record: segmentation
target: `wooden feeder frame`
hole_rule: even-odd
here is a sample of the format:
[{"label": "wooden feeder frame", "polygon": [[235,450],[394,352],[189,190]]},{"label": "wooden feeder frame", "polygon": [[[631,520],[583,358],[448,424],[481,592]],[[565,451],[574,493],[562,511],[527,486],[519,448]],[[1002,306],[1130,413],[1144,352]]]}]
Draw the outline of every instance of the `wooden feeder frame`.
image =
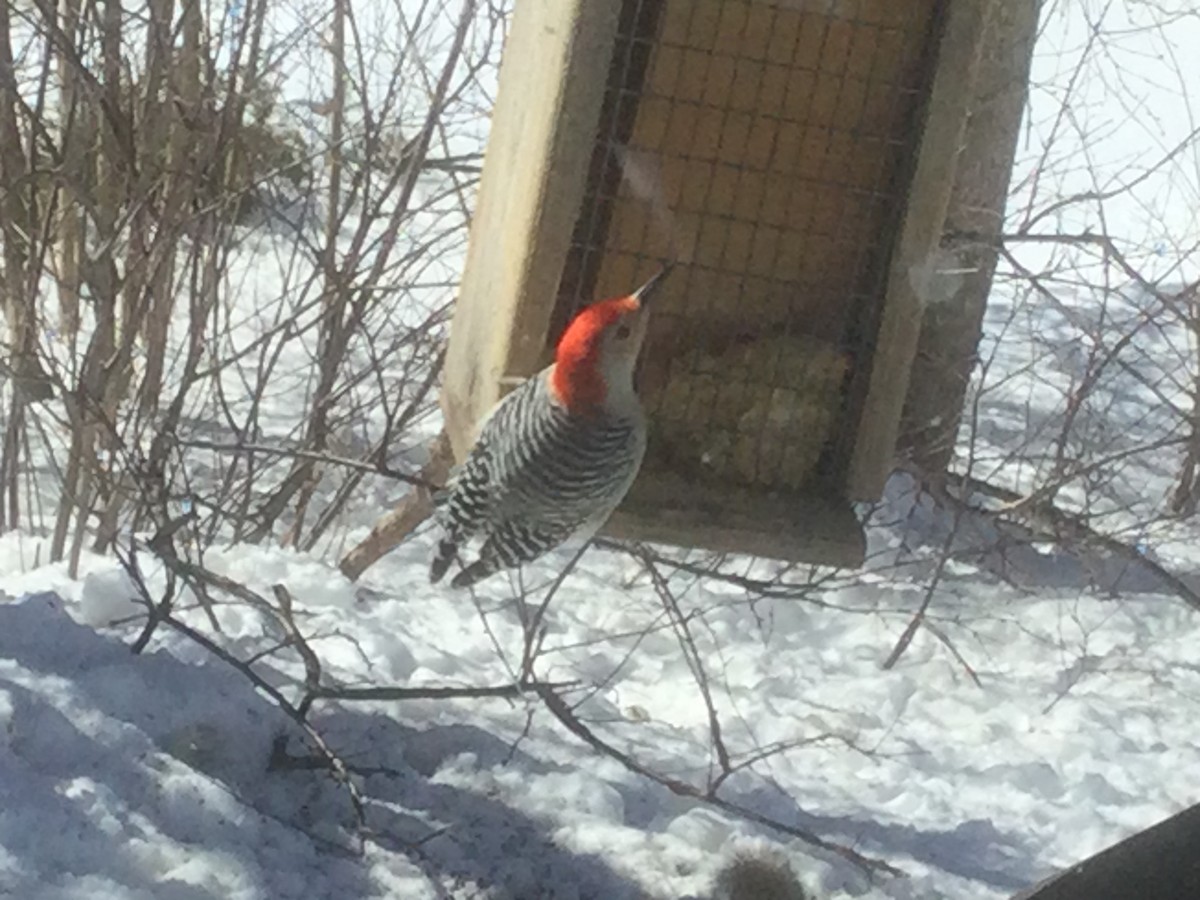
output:
[{"label": "wooden feeder frame", "polygon": [[[579,255],[578,232],[589,196],[594,207],[611,147],[600,138],[600,126],[614,115],[611,98],[622,93],[615,81],[646,61],[633,58],[653,45],[628,36],[638,22],[651,22],[671,0],[517,0],[505,51],[486,159],[446,362],[442,404],[454,457],[462,460],[475,438],[479,422],[505,392],[549,362],[553,343],[582,299],[593,298],[598,266]],[[827,446],[824,487],[784,491],[702,483],[660,468],[647,467],[604,531],[613,536],[842,566],[861,565],[866,543],[850,502],[877,499],[890,472],[930,277],[930,260],[936,259],[966,124],[990,0],[926,0],[930,15],[919,88],[902,163],[892,177],[900,180],[870,307],[857,312],[858,356],[846,383],[838,433]],[[649,240],[635,275],[647,276],[666,255],[662,234],[657,246]],[[802,0],[750,1],[746,7],[808,7]]]}]

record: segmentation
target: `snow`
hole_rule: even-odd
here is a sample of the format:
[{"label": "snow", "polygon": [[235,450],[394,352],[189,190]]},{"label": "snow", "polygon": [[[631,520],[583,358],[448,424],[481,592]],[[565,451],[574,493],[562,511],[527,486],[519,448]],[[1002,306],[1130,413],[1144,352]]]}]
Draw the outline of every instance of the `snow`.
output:
[{"label": "snow", "polygon": [[[351,790],[336,780],[267,688],[296,701],[306,672],[275,617],[256,604],[216,592],[217,635],[190,590],[180,600],[179,620],[209,636],[221,652],[253,663],[262,686],[183,632],[161,623],[143,653],[129,652],[146,621],[143,588],[157,601],[168,579],[146,552],[123,559],[84,553],[77,578],[48,559],[46,536],[19,530],[0,537],[0,896],[22,900],[285,900],[289,898],[664,898],[707,897],[719,867],[741,849],[764,847],[785,855],[818,898],[996,900],[1200,800],[1200,671],[1195,662],[1200,620],[1151,569],[1112,555],[1008,542],[989,519],[960,519],[951,562],[937,563],[952,522],[899,473],[870,521],[868,567],[857,573],[789,572],[771,561],[724,560],[722,573],[779,581],[769,597],[657,563],[683,614],[735,767],[717,792],[725,808],[680,795],[588,747],[533,697],[315,701],[310,723],[346,765],[365,806],[366,832],[358,826]],[[521,670],[524,639],[513,580],[492,579],[473,597],[426,583],[431,536],[427,527],[351,584],[335,563],[402,491],[393,483],[368,478],[343,521],[310,552],[215,537],[202,565],[269,598],[280,584],[295,598],[295,623],[320,658],[326,686],[508,686]],[[537,677],[574,683],[560,691],[581,721],[612,747],[662,776],[704,788],[720,770],[695,673],[640,562],[620,553],[591,549],[548,606]],[[982,354],[991,364],[974,455],[981,476],[1019,488],[1044,470],[1065,397],[1087,367],[1087,336],[1099,325],[1137,330],[1144,293],[1116,291],[1099,311],[1088,292],[1063,290],[1054,304],[1023,302],[998,289]],[[1143,379],[1107,372],[1081,419],[1097,451],[1118,452],[1163,428],[1163,397],[1188,407],[1187,385],[1172,379],[1194,348],[1179,324],[1139,333],[1123,350]],[[244,349],[291,314],[315,321],[305,262],[275,256],[275,244],[250,238],[235,252],[225,353]],[[295,438],[297,401],[311,385],[312,330],[298,339],[278,336],[220,377],[235,421],[257,405],[265,444]],[[1170,489],[1175,450],[1134,457],[1110,507],[1090,508],[1142,539],[1193,588],[1200,588],[1195,525],[1140,527]],[[1138,252],[1195,231],[1195,201],[1172,165],[1146,183],[1150,206],[1122,198],[1111,211]],[[1018,178],[1042,164],[1063,193],[1090,189],[1094,173],[1057,169],[1037,96]],[[1191,127],[1188,116],[1161,115],[1136,158],[1108,137],[1091,149],[1110,169],[1150,163]],[[737,814],[735,806],[900,868],[904,877],[870,874],[840,855]],[[434,311],[445,293],[431,287],[409,289],[380,329],[414,325]],[[1087,28],[1054,7],[1043,37],[1051,51],[1079,49]],[[882,665],[938,573],[929,619],[893,668]],[[185,433],[216,439],[221,433],[214,400],[189,410]],[[188,478],[219,480],[225,461],[201,451],[185,456]],[[401,455],[413,463],[438,424],[434,413],[417,419]],[[1048,51],[1035,68],[1035,82],[1054,86],[1070,75],[1062,56]],[[525,584],[542,591],[571,555],[565,550],[525,574]],[[345,456],[362,452],[379,421],[339,436]],[[1097,129],[1116,115],[1090,93],[1080,101]],[[278,364],[261,382],[243,380],[260,354]],[[442,228],[437,211],[412,226],[415,235]],[[445,252],[437,265],[453,273],[462,253]],[[1059,502],[1092,501],[1068,484]]]},{"label": "snow", "polygon": [[[0,602],[0,847],[0,890],[14,897],[653,897],[702,896],[719,863],[737,848],[781,838],[717,809],[674,795],[576,742],[530,699],[318,703],[313,724],[357,772],[372,838],[358,857],[349,795],[324,773],[268,766],[276,735],[291,735],[291,753],[303,753],[297,731],[245,678],[179,634],[163,631],[141,657],[128,652],[133,625],[99,628],[100,614],[126,615],[130,580],[114,562],[91,557],[84,582],[68,586],[54,565],[24,573],[24,595]],[[800,743],[729,779],[722,796],[899,866],[909,878],[872,880],[840,857],[781,841],[822,897],[1003,897],[1052,870],[1196,801],[1200,746],[1194,733],[1200,678],[1188,660],[1200,632],[1194,613],[1162,593],[1107,599],[1069,588],[1025,593],[963,565],[939,600],[938,621],[957,631],[983,685],[977,687],[931,635],[921,631],[896,669],[882,670],[881,659],[913,605],[915,586],[854,584],[824,592],[822,608],[794,599],[757,599],[752,614],[734,589],[700,585],[680,597],[704,628],[696,643],[714,678],[729,746],[742,753],[779,742]],[[290,587],[331,684],[505,684],[521,641],[511,605],[488,614],[501,658],[469,600],[422,583],[428,539],[417,539],[380,563],[357,589],[317,559],[277,548],[233,545],[210,554],[206,564],[268,596],[271,583]],[[592,693],[578,713],[626,752],[671,777],[702,779],[709,763],[705,711],[670,632],[618,638],[647,629],[660,614],[650,590],[618,587],[634,570],[621,556],[593,550],[550,608],[545,678],[582,677]],[[257,609],[223,609],[223,646],[245,654],[271,646],[271,627]],[[278,653],[260,668],[269,682],[287,684],[302,676],[296,662]],[[9,534],[0,543],[4,569],[19,571],[23,537]]]}]

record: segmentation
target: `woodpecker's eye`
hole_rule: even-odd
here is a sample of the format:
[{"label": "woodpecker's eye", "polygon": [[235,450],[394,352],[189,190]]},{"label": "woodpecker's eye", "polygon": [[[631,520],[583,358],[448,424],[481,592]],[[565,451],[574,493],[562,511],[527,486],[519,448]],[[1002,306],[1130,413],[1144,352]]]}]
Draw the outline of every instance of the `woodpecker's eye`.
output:
[{"label": "woodpecker's eye", "polygon": [[629,337],[631,333],[631,327],[622,323],[617,330],[617,335],[618,339],[625,339]]}]

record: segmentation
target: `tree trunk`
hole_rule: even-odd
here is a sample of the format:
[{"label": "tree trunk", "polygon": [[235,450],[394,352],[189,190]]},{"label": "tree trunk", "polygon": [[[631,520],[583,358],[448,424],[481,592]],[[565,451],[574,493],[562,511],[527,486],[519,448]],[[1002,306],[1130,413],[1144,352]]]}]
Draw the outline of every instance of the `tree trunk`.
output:
[{"label": "tree trunk", "polygon": [[[192,116],[199,116],[200,74],[200,10],[193,5],[185,7],[182,24],[182,46],[174,50],[175,3],[171,0],[154,0],[149,4],[150,22],[144,92],[144,141],[141,147],[143,181],[138,197],[146,197],[156,188],[162,194],[160,220],[172,229],[179,227],[184,206],[192,192],[191,143],[179,109]],[[174,302],[172,287],[175,273],[172,240],[156,240],[143,261],[146,283],[140,327],[146,362],[138,395],[142,416],[149,422],[156,413],[163,384],[170,317]],[[139,232],[144,235],[150,226],[142,219]]]},{"label": "tree trunk", "polygon": [[[74,349],[80,326],[80,292],[81,282],[80,263],[83,255],[84,223],[81,200],[81,174],[87,164],[86,144],[88,131],[85,116],[86,103],[74,61],[60,50],[57,63],[61,87],[61,143],[63,158],[63,174],[60,188],[57,257],[57,288],[59,300],[59,329],[62,339]],[[81,0],[60,0],[60,27],[75,49],[79,31]]]},{"label": "tree trunk", "polygon": [[[1016,147],[1027,96],[1029,72],[1037,29],[1040,0],[994,0],[989,11],[972,110],[955,178],[945,229],[948,236],[961,231],[993,236],[1002,233],[1005,207]],[[925,471],[943,472],[953,459],[958,429],[982,331],[983,320],[998,253],[979,241],[956,247],[952,239],[939,265],[962,273],[958,286],[947,299],[926,308],[903,416],[897,454],[908,456]]]}]

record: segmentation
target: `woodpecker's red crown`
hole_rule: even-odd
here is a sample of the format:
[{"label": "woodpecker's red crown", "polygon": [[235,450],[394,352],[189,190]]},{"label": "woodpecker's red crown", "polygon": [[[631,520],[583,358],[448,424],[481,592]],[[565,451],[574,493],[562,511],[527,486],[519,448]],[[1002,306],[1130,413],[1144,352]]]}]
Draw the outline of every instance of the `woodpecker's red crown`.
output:
[{"label": "woodpecker's red crown", "polygon": [[643,286],[628,296],[600,301],[582,309],[568,326],[557,345],[555,364],[551,378],[551,390],[568,409],[581,412],[604,405],[607,394],[605,354],[628,359],[630,375],[645,332],[646,308],[649,300],[669,269],[665,267]]}]

